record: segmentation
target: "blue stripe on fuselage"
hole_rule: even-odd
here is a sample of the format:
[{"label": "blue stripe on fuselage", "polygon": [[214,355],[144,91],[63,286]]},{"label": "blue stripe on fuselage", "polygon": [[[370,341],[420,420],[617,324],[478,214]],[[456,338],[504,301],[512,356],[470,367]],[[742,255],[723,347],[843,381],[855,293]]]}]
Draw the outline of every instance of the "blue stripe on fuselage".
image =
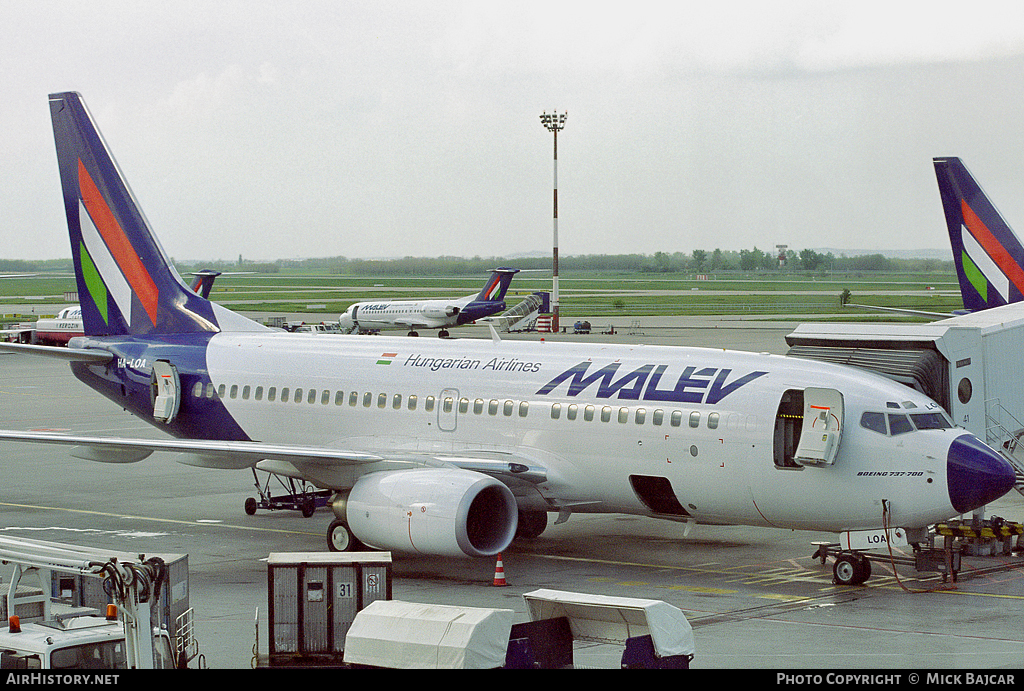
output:
[{"label": "blue stripe on fuselage", "polygon": [[[150,337],[145,339],[126,337],[88,337],[73,339],[76,347],[95,347],[112,353],[116,356],[109,364],[99,365],[75,362],[70,365],[74,375],[81,381],[143,420],[176,437],[182,438],[239,441],[252,441],[229,413],[218,395],[208,396],[204,393],[212,384],[208,370],[206,356],[208,345],[213,333],[194,333]],[[180,408],[174,420],[168,424],[154,420],[154,402],[151,387],[153,363],[163,359],[174,366],[178,373],[180,382]],[[191,395],[198,382],[202,385],[203,396]]]},{"label": "blue stripe on fuselage", "polygon": [[474,301],[469,303],[462,309],[457,317],[456,323],[462,325],[506,310],[506,303],[502,300],[498,301]]}]

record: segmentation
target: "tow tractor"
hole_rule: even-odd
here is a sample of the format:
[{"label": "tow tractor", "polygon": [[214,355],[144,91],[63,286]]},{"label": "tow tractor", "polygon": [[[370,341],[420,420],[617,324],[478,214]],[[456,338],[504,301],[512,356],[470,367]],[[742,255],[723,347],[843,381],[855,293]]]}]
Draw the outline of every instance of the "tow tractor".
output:
[{"label": "tow tractor", "polygon": [[[957,520],[937,524],[928,530],[906,531],[900,528],[842,533],[838,543],[815,542],[816,550],[812,557],[825,564],[828,557],[833,557],[833,583],[837,585],[862,585],[871,575],[871,561],[914,567],[919,572],[931,571],[940,573],[942,582],[957,582],[961,568],[962,556],[995,556],[1024,551],[1024,525],[999,518],[984,519],[976,515],[973,520],[965,522]],[[881,550],[882,554],[873,554],[870,550]],[[907,547],[913,555],[906,555]],[[1018,545],[1012,545],[1015,537]],[[935,544],[941,539],[942,546]]]},{"label": "tow tractor", "polygon": [[[821,564],[825,564],[828,557],[834,557],[833,570],[833,583],[837,585],[862,585],[872,574],[871,564],[873,560],[893,565],[913,566],[918,572],[929,571],[941,572],[941,579],[944,584],[950,579],[956,583],[961,566],[961,551],[948,542],[941,548],[934,547],[932,542],[924,543],[908,543],[900,534],[893,542],[893,547],[912,547],[913,557],[898,555],[891,551],[881,554],[874,554],[866,550],[878,548],[878,545],[852,545],[849,540],[844,540],[839,543],[815,542],[816,550],[812,558],[819,559]],[[881,547],[888,547],[888,544],[883,542]]]},{"label": "tow tractor", "polygon": [[55,543],[0,536],[0,563],[6,567],[0,578],[7,592],[0,600],[0,613],[9,623],[0,633],[0,669],[137,669],[186,667],[199,653],[193,636],[192,611],[188,606],[187,555],[150,556],[108,552]]}]

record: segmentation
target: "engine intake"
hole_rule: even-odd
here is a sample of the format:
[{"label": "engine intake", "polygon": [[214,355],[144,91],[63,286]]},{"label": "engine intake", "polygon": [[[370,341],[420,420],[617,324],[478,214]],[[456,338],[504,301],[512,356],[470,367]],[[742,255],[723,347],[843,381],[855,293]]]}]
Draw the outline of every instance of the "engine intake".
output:
[{"label": "engine intake", "polygon": [[510,490],[502,483],[486,475],[468,470],[439,468],[375,472],[362,476],[353,486],[344,502],[337,503],[334,508],[336,515],[345,521],[352,533],[364,544],[380,549],[437,555],[482,557],[494,555],[506,549],[514,537],[518,519],[517,504]]}]

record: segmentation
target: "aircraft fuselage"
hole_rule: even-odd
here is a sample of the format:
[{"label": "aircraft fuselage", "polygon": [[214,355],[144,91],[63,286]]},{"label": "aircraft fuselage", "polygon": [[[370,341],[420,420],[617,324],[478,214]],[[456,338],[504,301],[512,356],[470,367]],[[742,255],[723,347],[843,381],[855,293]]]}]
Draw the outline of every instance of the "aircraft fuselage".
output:
[{"label": "aircraft fuselage", "polygon": [[[149,340],[86,338],[72,344],[78,347],[102,346],[118,354],[109,366],[74,364],[77,376],[129,410],[178,437],[308,445],[354,449],[392,449],[395,454],[476,455],[531,461],[546,470],[545,480],[517,496],[521,508],[632,513],[706,522],[840,531],[877,528],[881,523],[883,501],[889,502],[894,523],[922,527],[954,515],[947,478],[950,448],[965,431],[956,428],[915,430],[894,436],[861,426],[863,413],[937,412],[937,405],[919,393],[874,375],[826,364],[770,355],[709,349],[645,346],[556,344],[468,339],[440,342],[395,338],[317,337],[263,332],[202,335]],[[780,402],[787,393],[822,386],[841,392],[844,408],[838,452],[831,463],[819,466],[780,462]],[[162,359],[174,366],[180,379],[178,413],[167,424],[153,420],[153,363]],[[364,471],[342,466],[312,479],[339,490]]]}]

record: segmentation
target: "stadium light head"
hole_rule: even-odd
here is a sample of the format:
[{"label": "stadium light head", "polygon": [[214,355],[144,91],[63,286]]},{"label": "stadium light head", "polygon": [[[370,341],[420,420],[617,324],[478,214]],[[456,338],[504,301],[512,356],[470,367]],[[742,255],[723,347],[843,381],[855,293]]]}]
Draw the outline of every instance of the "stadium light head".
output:
[{"label": "stadium light head", "polygon": [[567,112],[560,114],[556,112],[549,114],[545,111],[540,117],[543,126],[550,131],[555,132],[564,128],[567,117]]}]

